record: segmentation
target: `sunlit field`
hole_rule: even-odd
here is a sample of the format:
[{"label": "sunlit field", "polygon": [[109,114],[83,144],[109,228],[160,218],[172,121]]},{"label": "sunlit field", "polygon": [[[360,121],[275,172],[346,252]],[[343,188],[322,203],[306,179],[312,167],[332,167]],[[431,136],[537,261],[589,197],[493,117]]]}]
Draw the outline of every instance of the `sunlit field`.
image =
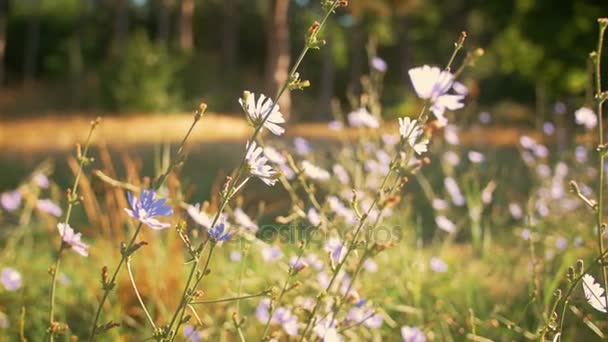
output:
[{"label": "sunlit field", "polygon": [[[324,0],[315,5],[290,62],[271,75],[280,80],[273,91],[262,87],[224,93],[241,111],[233,116],[220,115],[205,98],[188,113],[170,116],[124,115],[85,115],[14,118],[0,121],[0,312],[0,341],[466,341],[599,341],[608,338],[605,200],[606,154],[603,114],[606,100],[604,42],[608,19],[592,21],[596,50],[579,52],[588,59],[581,87],[586,92],[531,109],[512,104],[483,111],[476,99],[481,91],[472,76],[488,51],[469,43],[470,33],[456,31],[436,61],[408,67],[406,82],[385,90],[392,68],[371,41],[366,50],[365,71],[357,81],[359,90],[341,89],[348,101],[333,100],[331,119],[300,123],[284,109],[292,104],[284,96],[294,97],[293,111],[321,75],[307,75],[306,60],[326,49],[326,31],[354,5],[344,0]],[[398,105],[385,103],[385,93],[394,100],[397,89],[403,92]],[[506,123],[504,111],[519,119],[519,125]],[[141,96],[154,87],[143,81]],[[156,93],[148,101],[170,101]],[[117,98],[133,95],[114,89]],[[305,9],[308,1],[296,2]]]}]

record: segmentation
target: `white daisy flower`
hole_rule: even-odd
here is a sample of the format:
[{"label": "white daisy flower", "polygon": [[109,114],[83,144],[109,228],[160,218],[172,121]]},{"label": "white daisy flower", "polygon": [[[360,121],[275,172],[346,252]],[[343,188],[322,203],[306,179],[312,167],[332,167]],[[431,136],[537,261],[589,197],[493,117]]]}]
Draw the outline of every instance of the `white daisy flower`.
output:
[{"label": "white daisy flower", "polygon": [[592,129],[596,127],[598,121],[597,116],[594,112],[594,111],[586,107],[582,107],[575,112],[575,122],[580,125],[584,125],[587,129]]},{"label": "white daisy flower", "polygon": [[422,128],[418,124],[417,120],[413,120],[407,117],[405,118],[399,118],[400,132],[401,137],[406,140],[408,144],[412,147],[417,154],[421,154],[428,151],[428,147],[429,139],[424,138],[419,141],[419,137],[423,134]]},{"label": "white daisy flower", "polygon": [[272,99],[268,98],[264,95],[260,93],[257,104],[255,100],[255,94],[245,90],[243,97],[239,99],[239,102],[246,113],[251,124],[257,126],[263,122],[263,126],[270,130],[274,135],[282,135],[286,130],[278,124],[286,123],[278,105],[273,103]]},{"label": "white daisy flower", "polygon": [[277,173],[273,170],[271,166],[267,165],[268,160],[264,153],[263,148],[259,147],[256,143],[252,141],[250,146],[248,141],[246,148],[247,150],[246,159],[249,169],[250,175],[257,177],[261,180],[267,185],[272,186],[276,183],[276,179]]}]

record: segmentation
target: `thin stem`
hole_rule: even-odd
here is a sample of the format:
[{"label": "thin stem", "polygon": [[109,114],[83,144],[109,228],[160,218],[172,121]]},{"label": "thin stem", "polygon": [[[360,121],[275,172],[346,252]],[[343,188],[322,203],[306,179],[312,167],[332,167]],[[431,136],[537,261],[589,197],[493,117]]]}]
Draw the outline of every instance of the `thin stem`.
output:
[{"label": "thin stem", "polygon": [[[599,98],[602,91],[601,78],[601,63],[602,51],[605,28],[601,23],[598,41],[597,52],[595,62],[595,84],[597,100],[598,130],[599,146],[604,146],[603,117],[603,101]],[[604,202],[605,154],[603,150],[599,154],[599,181],[597,213],[597,236],[599,252],[600,256],[604,254],[604,244],[603,237],[604,229],[603,220]],[[605,266],[602,262],[601,267],[604,285],[604,289],[608,289],[608,274]]]},{"label": "thin stem", "polygon": [[[89,161],[87,156],[93,133],[100,120],[97,119],[91,122],[90,128],[85,142],[84,149],[81,155],[78,155],[79,161],[78,170],[72,187],[68,195],[68,205],[63,223],[67,227],[69,224],[74,204],[78,197],[78,191],[79,183],[85,163]],[[63,233],[61,234],[61,244],[57,253],[57,257],[55,263],[51,267],[51,287],[49,297],[50,306],[48,319],[49,321],[49,341],[53,342],[55,334],[54,328],[55,302],[57,281],[57,277],[61,260],[62,252],[64,248]]]},{"label": "thin stem", "polygon": [[129,257],[126,262],[126,267],[129,278],[133,289],[135,293],[140,305],[144,312],[148,320],[156,332],[157,328],[153,320],[142,299],[137,287],[131,267],[131,258]]},{"label": "thin stem", "polygon": [[209,304],[226,302],[237,301],[247,299],[260,297],[268,295],[268,291],[264,291],[259,293],[250,295],[245,295],[234,297],[221,299],[209,300],[195,301],[189,303],[193,305],[196,304]]}]

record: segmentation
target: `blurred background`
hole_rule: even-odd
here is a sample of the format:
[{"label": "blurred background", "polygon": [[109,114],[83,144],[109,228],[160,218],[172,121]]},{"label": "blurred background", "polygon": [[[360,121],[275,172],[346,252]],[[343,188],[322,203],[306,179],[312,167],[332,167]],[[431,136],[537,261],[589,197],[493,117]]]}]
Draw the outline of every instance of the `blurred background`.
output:
[{"label": "blurred background", "polygon": [[[303,0],[0,0],[0,119],[6,120],[52,114],[58,116],[96,113],[129,114],[165,114],[191,111],[203,99],[214,112],[241,115],[237,99],[245,89],[272,94],[301,48],[305,31],[319,12],[319,1]],[[351,0],[347,10],[341,10],[323,34],[329,46],[307,57],[301,69],[302,77],[312,81],[312,88],[291,98],[286,95],[281,103],[283,111],[290,114],[292,122],[326,120],[342,106],[349,111],[348,98],[361,92],[360,77],[368,71],[370,58],[376,54],[388,63],[383,97],[385,117],[405,115],[413,99],[407,69],[420,64],[445,65],[455,39],[462,30],[468,31],[467,49],[482,47],[487,53],[464,79],[471,91],[469,101],[475,104],[472,116],[483,110],[491,111],[493,122],[516,122],[523,125],[542,123],[541,118],[552,114],[553,105],[557,100],[579,106],[590,99],[586,56],[595,46],[597,17],[608,12],[608,5],[602,0],[524,0],[502,1],[460,0]]]}]

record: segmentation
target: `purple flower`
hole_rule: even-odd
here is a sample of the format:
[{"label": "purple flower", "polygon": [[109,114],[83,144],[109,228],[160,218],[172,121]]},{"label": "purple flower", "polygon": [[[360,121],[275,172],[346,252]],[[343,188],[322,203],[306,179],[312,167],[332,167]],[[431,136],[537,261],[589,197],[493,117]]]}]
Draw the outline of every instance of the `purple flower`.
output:
[{"label": "purple flower", "polygon": [[481,112],[478,117],[479,121],[483,124],[489,124],[491,121],[491,115],[487,112]]},{"label": "purple flower", "polygon": [[63,242],[70,246],[75,252],[83,256],[88,256],[88,250],[89,246],[82,242],[81,241],[81,233],[76,233],[70,225],[66,223],[58,223],[57,228],[62,238]]},{"label": "purple flower", "polygon": [[230,253],[230,259],[235,262],[240,262],[242,260],[242,256],[241,252],[232,250]]},{"label": "purple flower", "polygon": [[446,232],[450,233],[454,233],[456,230],[456,225],[446,217],[444,216],[438,216],[434,219],[438,227]]},{"label": "purple flower", "polygon": [[18,289],[22,286],[22,277],[20,273],[15,269],[11,267],[6,267],[2,269],[0,277],[0,282],[2,283],[6,290],[10,291],[14,291]]},{"label": "purple flower", "polygon": [[405,326],[401,327],[401,335],[403,339],[404,342],[426,342],[426,338],[423,332],[418,328],[416,327]]},{"label": "purple flower", "polygon": [[305,155],[310,153],[312,149],[311,145],[310,144],[306,139],[299,137],[295,137],[293,141],[295,149],[295,152],[299,155]]},{"label": "purple flower", "polygon": [[348,173],[344,167],[342,165],[338,164],[334,164],[333,168],[332,168],[334,173],[338,179],[342,184],[346,185],[350,183],[350,178]]},{"label": "purple flower", "polygon": [[376,70],[382,73],[385,73],[387,70],[387,64],[382,58],[378,57],[374,57],[371,61],[371,66]]},{"label": "purple flower", "polygon": [[383,317],[379,314],[375,314],[373,310],[363,307],[353,307],[347,314],[346,321],[350,324],[355,325],[362,324],[367,327],[371,329],[375,329],[381,327],[383,323]]},{"label": "purple flower", "polygon": [[377,272],[378,268],[378,266],[376,262],[371,259],[366,259],[363,264],[363,268],[368,272],[373,273]]},{"label": "purple flower", "polygon": [[344,125],[341,121],[334,120],[328,123],[328,125],[329,129],[337,131],[343,129]]},{"label": "purple flower", "polygon": [[267,262],[273,262],[278,260],[282,258],[283,254],[280,248],[276,246],[264,246],[262,249],[261,253],[262,255],[262,259]]},{"label": "purple flower", "polygon": [[583,146],[577,146],[575,149],[575,157],[578,163],[584,163],[587,161],[588,157],[588,155],[587,148]]},{"label": "purple flower", "polygon": [[[299,326],[298,325],[297,317],[293,315],[289,309],[282,307],[278,307],[273,314],[271,319],[271,323],[280,324],[285,332],[290,336],[297,336]],[[270,302],[271,302],[269,298],[263,298],[260,302],[256,309],[256,317],[259,321],[263,323],[267,322],[270,314]]]},{"label": "purple flower", "polygon": [[215,241],[217,243],[229,240],[232,236],[232,233],[227,232],[226,225],[223,219],[222,220],[222,221],[218,223],[213,227],[209,229],[208,228],[208,233],[211,239]]},{"label": "purple flower", "polygon": [[447,142],[452,145],[457,145],[460,143],[458,129],[455,125],[447,125],[444,129],[444,137],[446,141]]},{"label": "purple flower", "polygon": [[41,188],[45,189],[49,187],[49,180],[46,175],[42,174],[43,173],[38,173],[33,176],[33,180],[36,185]]},{"label": "purple flower", "polygon": [[62,209],[56,204],[49,199],[39,199],[36,204],[37,209],[45,213],[58,217],[62,215]]},{"label": "purple flower", "polygon": [[361,108],[348,114],[348,120],[349,124],[353,127],[363,127],[363,126],[371,128],[377,128],[381,125],[377,118],[370,113],[365,108]]},{"label": "purple flower", "polygon": [[453,203],[457,206],[463,206],[465,203],[465,199],[461,192],[459,187],[455,180],[451,177],[446,177],[444,180],[444,184],[448,193],[449,193]]},{"label": "purple flower", "polygon": [[202,341],[202,336],[201,332],[197,331],[194,326],[190,325],[185,325],[183,329],[183,332],[184,336],[188,342],[198,342]]},{"label": "purple flower", "polygon": [[21,194],[19,190],[15,190],[11,191],[3,192],[0,196],[0,205],[6,210],[10,212],[15,210],[20,206],[22,199],[22,198]]},{"label": "purple flower", "polygon": [[158,221],[155,217],[160,216],[171,216],[173,212],[172,208],[165,204],[165,199],[156,199],[156,195],[155,191],[151,190],[142,189],[140,193],[140,197],[139,199],[130,192],[127,193],[128,200],[132,209],[124,209],[130,217],[137,219],[142,223],[153,229],[158,230],[168,228],[171,224]]},{"label": "purple flower", "polygon": [[255,313],[256,317],[260,322],[264,323],[269,319],[270,300],[269,298],[265,298],[260,301],[260,302],[256,309]]},{"label": "purple flower", "polygon": [[432,257],[430,260],[430,266],[432,271],[439,273],[443,273],[447,272],[448,268],[448,265],[441,259],[437,257]]},{"label": "purple flower", "polygon": [[524,241],[529,241],[531,238],[531,231],[528,229],[523,229],[521,233],[521,236]]},{"label": "purple flower", "polygon": [[468,154],[468,159],[473,163],[477,163],[475,164],[481,163],[485,160],[485,156],[481,153],[476,151],[469,151]]},{"label": "purple flower", "polygon": [[258,227],[251,219],[242,209],[238,208],[233,212],[236,223],[243,227],[244,228],[251,231],[252,233],[256,233],[258,231]]},{"label": "purple flower", "polygon": [[568,240],[563,237],[558,237],[556,240],[555,245],[559,250],[565,250],[568,244]]},{"label": "purple flower", "polygon": [[335,264],[339,263],[343,260],[346,255],[346,248],[340,239],[336,237],[328,239],[325,245],[325,250],[330,252],[330,256],[332,260]]},{"label": "purple flower", "polygon": [[545,134],[549,135],[553,135],[555,132],[555,126],[553,123],[549,122],[545,122],[543,125],[543,130]]},{"label": "purple flower", "polygon": [[556,102],[554,105],[554,112],[557,114],[562,115],[566,113],[567,109],[566,105],[562,102]]}]

